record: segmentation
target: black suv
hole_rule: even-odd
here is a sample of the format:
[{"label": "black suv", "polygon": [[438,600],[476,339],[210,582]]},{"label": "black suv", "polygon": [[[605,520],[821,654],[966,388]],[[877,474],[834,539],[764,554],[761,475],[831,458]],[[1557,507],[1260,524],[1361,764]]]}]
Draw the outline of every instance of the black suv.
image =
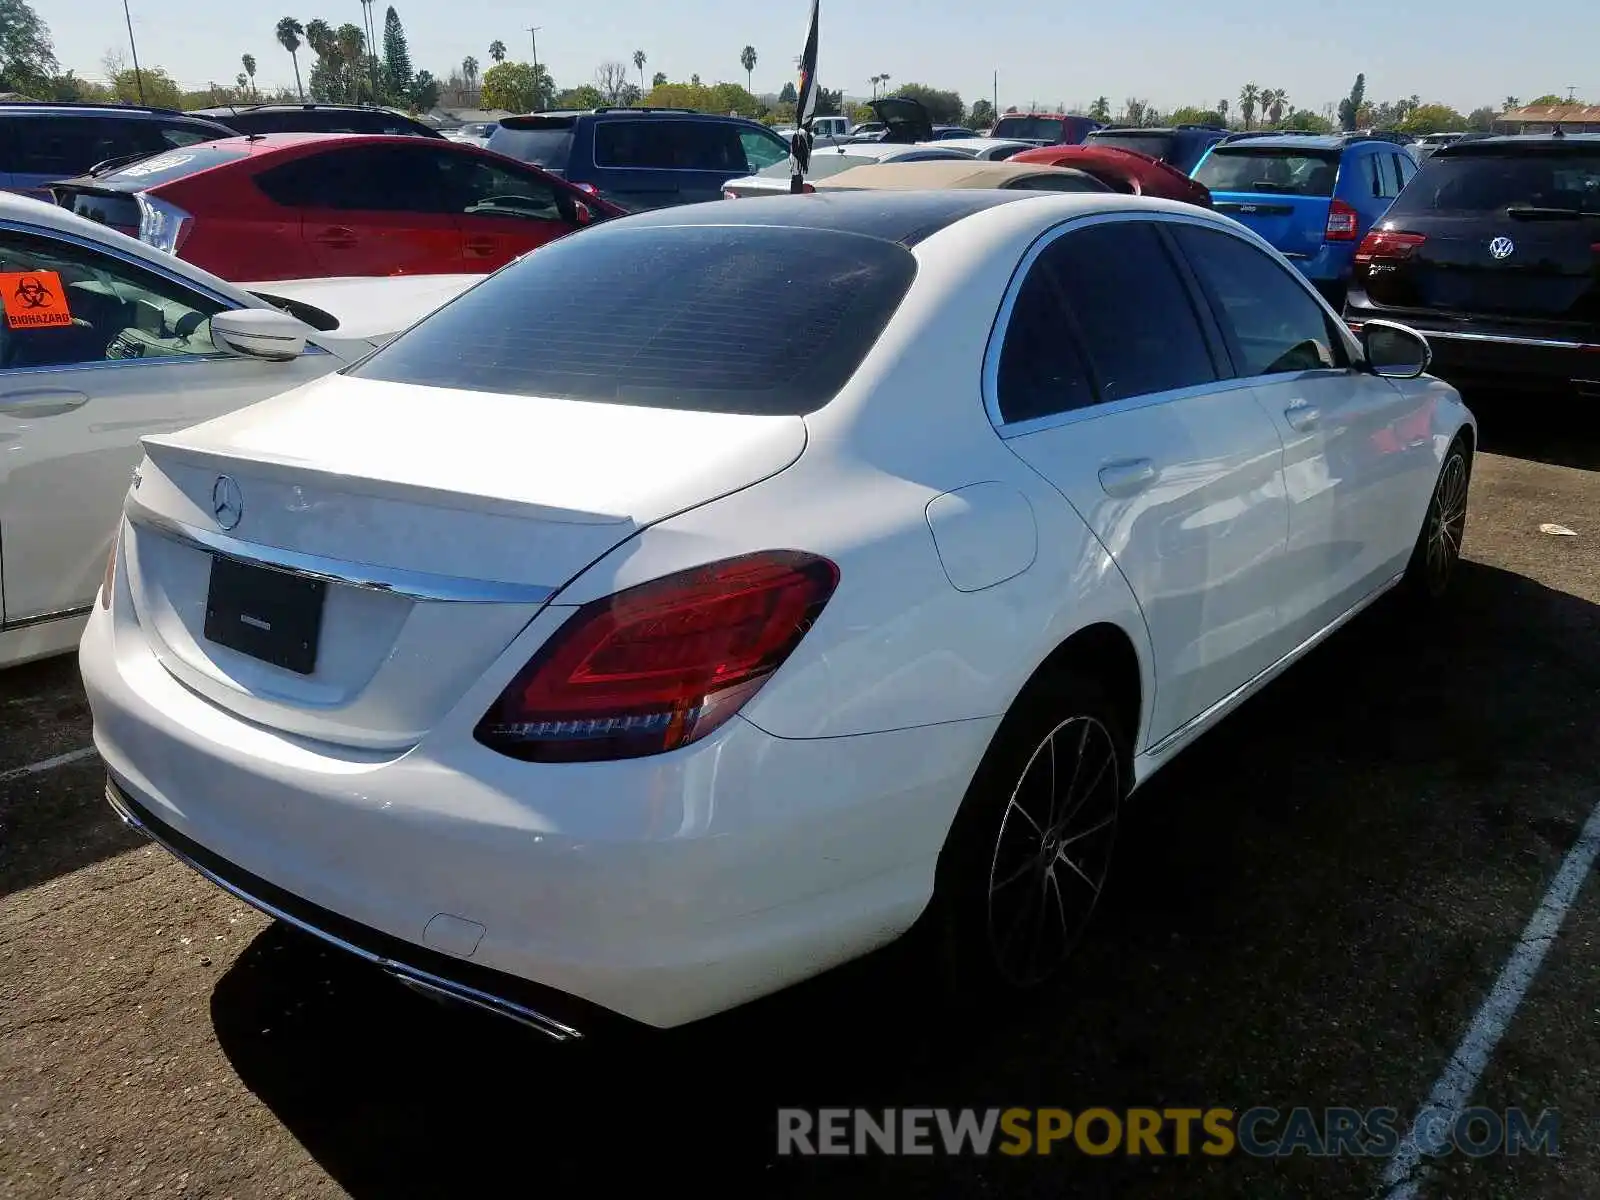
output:
[{"label": "black suv", "polygon": [[486,145],[488,150],[541,167],[626,208],[639,210],[721,199],[724,184],[780,162],[789,156],[789,143],[758,121],[681,109],[604,107],[585,111],[545,112],[502,118]]},{"label": "black suv", "polygon": [[377,106],[322,104],[265,104],[250,106],[220,106],[192,111],[191,115],[207,118],[227,126],[238,134],[303,133],[356,133],[418,136],[443,139],[442,133],[430,126],[400,112]]},{"label": "black suv", "polygon": [[216,122],[166,109],[101,104],[0,102],[0,189],[50,200],[49,184],[85,174],[95,165],[110,160],[144,157],[214,139],[235,136],[233,130]]},{"label": "black suv", "polygon": [[1433,373],[1458,386],[1477,385],[1521,391],[1557,391],[1600,399],[1600,135],[1532,135],[1463,140],[1433,152],[1357,249],[1344,313],[1353,330],[1378,317],[1399,320],[1426,334],[1434,350]]}]

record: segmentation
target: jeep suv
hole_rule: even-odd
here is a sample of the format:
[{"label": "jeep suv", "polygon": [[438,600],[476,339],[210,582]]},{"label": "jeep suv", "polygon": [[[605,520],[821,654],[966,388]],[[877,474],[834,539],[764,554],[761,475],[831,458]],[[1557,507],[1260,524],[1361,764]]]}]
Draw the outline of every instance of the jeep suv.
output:
[{"label": "jeep suv", "polygon": [[756,120],[708,114],[686,109],[604,107],[591,110],[545,112],[502,118],[486,149],[540,167],[632,211],[721,199],[725,182],[753,174],[789,157],[789,143]]},{"label": "jeep suv", "polygon": [[1399,320],[1425,334],[1434,352],[1431,372],[1455,385],[1600,399],[1600,135],[1518,135],[1458,140],[1435,151],[1357,247],[1344,314],[1354,331],[1373,319]]},{"label": "jeep suv", "polygon": [[51,201],[50,184],[82,175],[107,160],[139,158],[234,135],[233,130],[216,122],[165,109],[101,104],[9,102],[0,104],[0,189]]},{"label": "jeep suv", "polygon": [[406,135],[442,139],[443,135],[439,130],[399,112],[379,106],[296,103],[245,106],[220,106],[192,111],[191,115],[203,117],[227,126],[236,133],[245,135],[301,132]]}]

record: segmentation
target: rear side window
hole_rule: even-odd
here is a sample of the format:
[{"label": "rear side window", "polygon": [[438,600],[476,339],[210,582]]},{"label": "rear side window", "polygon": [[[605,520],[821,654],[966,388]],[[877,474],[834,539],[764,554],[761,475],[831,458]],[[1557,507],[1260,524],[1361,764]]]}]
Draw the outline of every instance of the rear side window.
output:
[{"label": "rear side window", "polygon": [[[49,175],[61,180],[84,173],[98,163],[135,154],[154,154],[169,148],[201,140],[208,135],[191,127],[164,124],[157,121],[106,116],[51,116],[25,117],[12,121],[9,158],[0,168],[24,174]],[[188,134],[188,141],[178,140]]]},{"label": "rear side window", "polygon": [[446,212],[443,179],[443,152],[424,145],[368,145],[343,147],[302,157],[261,173],[256,179],[257,187],[276,203],[293,208],[320,208],[351,211],[431,213]]},{"label": "rear side window", "polygon": [[1574,211],[1583,215],[1600,215],[1600,150],[1581,153],[1484,153],[1431,155],[1391,209],[1393,215],[1447,212],[1484,215],[1521,209]]},{"label": "rear side window", "polygon": [[595,130],[595,165],[600,167],[721,172],[729,177],[745,174],[750,170],[738,127],[727,123],[712,121],[613,120],[597,123]]},{"label": "rear side window", "polygon": [[1090,359],[1102,401],[1107,402],[1214,382],[1218,375],[1186,284],[1154,227],[1144,222],[1121,221],[1102,224],[1062,236],[1054,248],[1054,267]]},{"label": "rear side window", "polygon": [[1194,173],[1193,178],[1214,192],[1299,195],[1310,197],[1332,197],[1337,180],[1339,157],[1338,151],[1318,151],[1252,147],[1245,145],[1216,147]]},{"label": "rear side window", "polygon": [[1062,243],[1058,241],[1039,255],[1018,292],[1004,336],[995,387],[1001,419],[1007,423],[1022,422],[1090,406],[1098,400],[1088,368],[1079,349],[1058,276]]},{"label": "rear side window", "polygon": [[491,134],[487,149],[524,162],[559,171],[566,170],[571,153],[576,121],[574,117],[521,119],[515,124],[501,123]]},{"label": "rear side window", "polygon": [[648,407],[761,415],[804,414],[820,409],[844,386],[880,335],[915,277],[915,259],[903,246],[837,230],[693,226],[634,228],[598,225],[578,237],[553,242],[452,301],[350,371],[354,377],[427,386]]},{"label": "rear side window", "polygon": [[1037,117],[1013,117],[1002,117],[991,131],[990,136],[996,138],[1008,138],[1028,141],[1037,140],[1056,142],[1064,139],[1064,123],[1060,118]]}]

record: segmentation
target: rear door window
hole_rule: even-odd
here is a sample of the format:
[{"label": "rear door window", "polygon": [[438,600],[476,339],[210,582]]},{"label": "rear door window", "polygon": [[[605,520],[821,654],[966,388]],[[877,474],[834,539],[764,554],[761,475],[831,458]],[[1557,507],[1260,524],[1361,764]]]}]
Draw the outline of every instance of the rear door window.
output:
[{"label": "rear door window", "polygon": [[1337,180],[1339,152],[1241,146],[1216,146],[1194,173],[1193,178],[1214,192],[1294,195],[1312,197],[1332,197]]},{"label": "rear door window", "polygon": [[715,172],[730,177],[750,173],[737,126],[719,121],[677,121],[664,123],[669,126],[668,134],[673,152],[673,166],[680,170]]},{"label": "rear door window", "polygon": [[1122,221],[1101,224],[1062,236],[1054,263],[1068,306],[1082,335],[1104,401],[1108,402],[1214,382],[1219,376],[1188,287],[1156,229],[1148,222]]},{"label": "rear door window", "polygon": [[440,213],[446,210],[441,153],[422,146],[370,145],[341,148],[305,156],[257,175],[257,186],[273,201],[286,207],[376,212]]},{"label": "rear door window", "polygon": [[915,276],[915,258],[902,246],[876,238],[826,229],[681,226],[631,228],[623,221],[551,243],[451,301],[349,372],[355,377],[426,386],[659,408],[767,415],[808,413],[822,407],[848,382],[889,321]]},{"label": "rear door window", "polygon": [[1087,363],[1081,350],[1060,279],[1063,239],[1044,249],[1030,269],[1015,298],[1002,345],[995,387],[1002,422],[1013,423],[1045,417],[1093,405],[1098,398]]},{"label": "rear door window", "polygon": [[789,156],[789,147],[775,136],[758,130],[747,129],[739,131],[738,138],[746,160],[746,171],[753,173],[782,162],[786,162]]},{"label": "rear door window", "polygon": [[86,117],[51,115],[25,118],[17,123],[14,157],[9,169],[19,173],[67,178],[84,173],[95,164],[117,156],[116,121]]}]

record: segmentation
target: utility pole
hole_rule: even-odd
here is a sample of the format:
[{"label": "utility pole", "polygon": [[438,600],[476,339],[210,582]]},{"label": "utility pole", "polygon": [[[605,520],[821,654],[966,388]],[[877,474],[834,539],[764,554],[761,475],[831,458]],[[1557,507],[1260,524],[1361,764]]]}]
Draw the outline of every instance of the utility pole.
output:
[{"label": "utility pole", "polygon": [[997,122],[999,117],[998,102],[998,70],[995,68],[993,76],[992,104],[996,120]]},{"label": "utility pole", "polygon": [[535,86],[540,88],[539,93],[539,110],[543,110],[545,106],[543,102],[544,98],[542,88],[539,84],[539,67],[536,34],[543,27],[529,27],[532,50],[532,62]]},{"label": "utility pole", "polygon": [[142,73],[139,66],[137,51],[129,7],[129,0],[123,0],[125,13],[135,71],[137,91],[140,105],[145,105],[145,95],[142,82]]}]

